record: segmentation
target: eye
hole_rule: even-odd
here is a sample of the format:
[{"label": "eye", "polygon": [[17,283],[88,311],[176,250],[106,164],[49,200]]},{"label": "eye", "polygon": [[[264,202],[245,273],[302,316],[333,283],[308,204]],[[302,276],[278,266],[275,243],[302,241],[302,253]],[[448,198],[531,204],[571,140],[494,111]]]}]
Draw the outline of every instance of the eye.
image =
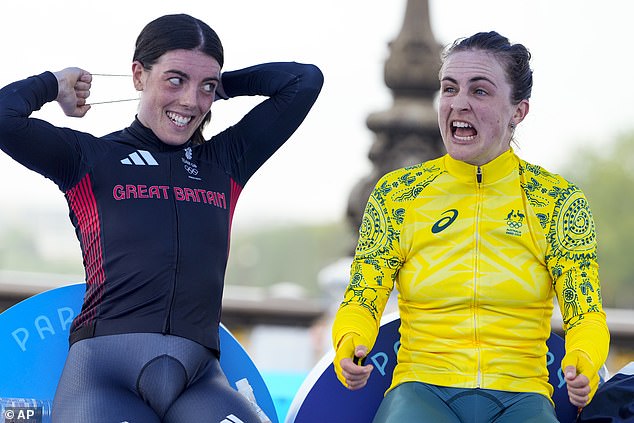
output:
[{"label": "eye", "polygon": [[181,77],[170,77],[168,80],[170,84],[174,85],[175,86],[181,86],[183,81]]},{"label": "eye", "polygon": [[474,91],[475,94],[479,96],[483,96],[487,94],[487,91],[481,88],[476,88]]},{"label": "eye", "polygon": [[202,89],[207,93],[211,94],[215,93],[215,92],[217,85],[217,84],[213,82],[210,82],[203,84]]},{"label": "eye", "polygon": [[443,86],[441,90],[442,92],[443,93],[452,94],[456,92],[456,89],[452,86]]}]

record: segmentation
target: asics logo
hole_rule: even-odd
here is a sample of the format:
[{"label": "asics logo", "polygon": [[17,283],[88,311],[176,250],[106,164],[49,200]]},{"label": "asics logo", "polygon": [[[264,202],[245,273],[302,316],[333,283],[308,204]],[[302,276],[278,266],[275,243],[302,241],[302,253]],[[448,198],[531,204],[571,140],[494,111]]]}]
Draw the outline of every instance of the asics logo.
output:
[{"label": "asics logo", "polygon": [[125,165],[138,165],[143,166],[147,165],[152,166],[157,166],[158,162],[154,158],[148,151],[142,150],[138,150],[130,154],[129,154],[127,158],[121,160],[121,163]]},{"label": "asics logo", "polygon": [[455,209],[449,209],[442,213],[442,215],[447,215],[436,222],[433,226],[431,230],[434,234],[438,233],[444,230],[454,222],[458,215],[458,211]]}]

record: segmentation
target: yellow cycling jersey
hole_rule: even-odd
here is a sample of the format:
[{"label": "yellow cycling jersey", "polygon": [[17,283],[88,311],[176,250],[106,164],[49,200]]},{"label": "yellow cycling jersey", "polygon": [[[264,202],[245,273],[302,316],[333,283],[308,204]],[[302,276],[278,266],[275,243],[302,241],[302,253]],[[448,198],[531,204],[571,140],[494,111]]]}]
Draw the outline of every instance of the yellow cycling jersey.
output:
[{"label": "yellow cycling jersey", "polygon": [[583,192],[563,178],[522,160],[510,149],[485,166],[474,166],[452,159],[449,155],[387,174],[377,184],[368,201],[359,231],[359,239],[351,269],[351,279],[332,327],[335,349],[346,335],[354,334],[370,349],[376,338],[382,314],[391,291],[396,288],[398,292],[401,343],[391,388],[409,380],[444,386],[494,389],[515,392],[535,392],[551,397],[553,389],[548,382],[546,339],[550,336],[553,296],[557,296],[563,317],[567,351],[580,350],[588,356],[596,371],[602,366],[607,356],[609,336],[601,303],[594,222]]}]

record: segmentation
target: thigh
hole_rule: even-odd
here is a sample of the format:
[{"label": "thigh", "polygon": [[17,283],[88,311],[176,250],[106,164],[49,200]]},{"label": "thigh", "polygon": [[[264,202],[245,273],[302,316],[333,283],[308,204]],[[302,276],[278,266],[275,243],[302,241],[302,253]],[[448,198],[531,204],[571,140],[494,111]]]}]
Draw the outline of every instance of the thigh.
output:
[{"label": "thigh", "polygon": [[396,387],[385,396],[381,403],[372,423],[392,423],[415,422],[423,423],[426,422],[434,423],[438,422],[453,423],[460,423],[460,421],[454,412],[447,405],[444,400],[435,393],[425,384],[417,382],[407,382]]},{"label": "thigh", "polygon": [[164,423],[218,422],[225,421],[252,423],[260,423],[260,419],[251,403],[241,394],[232,388],[221,369],[218,360],[212,360],[207,365],[205,370],[174,402],[167,412],[163,420]]},{"label": "thigh", "polygon": [[134,379],[124,362],[117,365],[117,360],[113,360],[101,346],[97,347],[91,343],[91,339],[76,342],[71,348],[63,369],[61,377],[57,387],[52,410],[52,423],[78,422],[101,423],[123,422],[125,421],[136,422],[160,423],[158,417],[133,391]]},{"label": "thigh", "polygon": [[497,423],[559,423],[553,406],[549,399],[542,395],[534,393],[520,393],[511,403],[507,405],[504,411],[494,422]]}]

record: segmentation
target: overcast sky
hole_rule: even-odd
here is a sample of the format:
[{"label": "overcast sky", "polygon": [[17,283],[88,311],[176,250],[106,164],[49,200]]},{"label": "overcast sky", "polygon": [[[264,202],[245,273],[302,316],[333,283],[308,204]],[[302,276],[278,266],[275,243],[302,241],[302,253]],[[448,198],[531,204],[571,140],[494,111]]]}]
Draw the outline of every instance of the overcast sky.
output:
[{"label": "overcast sky", "polygon": [[[97,2],[35,0],[3,3],[0,21],[3,51],[0,86],[46,70],[78,66],[95,73],[129,74],[135,38],[146,23],[162,14],[184,12],[204,20],[219,33],[225,48],[225,71],[267,61],[291,60],[318,64],[325,76],[324,90],[307,119],[293,137],[250,181],[240,198],[234,222],[237,227],[256,222],[323,222],[337,220],[343,215],[351,187],[370,170],[367,155],[374,136],[364,123],[369,113],[390,109],[393,98],[383,82],[383,65],[389,53],[388,43],[399,35],[406,4],[405,0],[251,0],[170,2],[113,0]],[[431,25],[438,42],[444,44],[479,31],[495,30],[528,47],[533,54],[534,84],[530,113],[517,132],[521,157],[559,173],[569,153],[580,147],[606,145],[618,135],[634,129],[634,71],[632,5],[621,0],[586,1],[560,0],[505,1],[430,0]],[[0,207],[18,209],[33,207],[65,210],[65,200],[54,184],[12,162],[4,153],[0,153]],[[95,105],[84,119],[65,118],[55,103],[46,106],[36,115],[57,124],[100,135],[128,126],[136,112],[136,102]],[[129,77],[94,77],[92,101],[137,97]],[[245,113],[254,100],[219,102],[213,106],[212,132],[218,132]]]}]

